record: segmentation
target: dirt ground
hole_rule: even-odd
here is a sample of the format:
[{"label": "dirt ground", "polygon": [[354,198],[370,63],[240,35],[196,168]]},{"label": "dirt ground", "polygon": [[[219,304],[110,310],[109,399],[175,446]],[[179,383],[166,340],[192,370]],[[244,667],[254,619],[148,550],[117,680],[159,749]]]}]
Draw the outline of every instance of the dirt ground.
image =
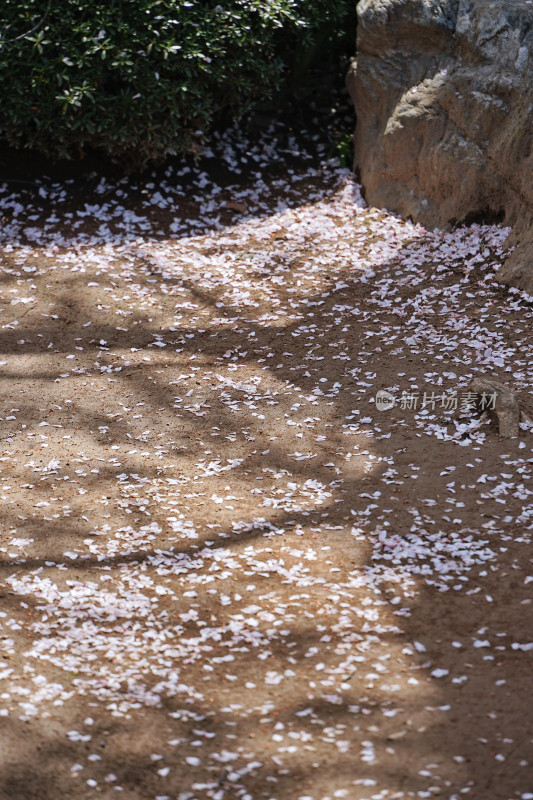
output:
[{"label": "dirt ground", "polygon": [[[525,423],[517,439],[500,439],[494,420],[471,409],[466,391],[472,375],[493,375],[532,405],[533,337],[531,299],[494,283],[507,231],[494,225],[433,233],[365,205],[350,173],[326,160],[272,168],[267,139],[256,152],[232,140],[220,141],[220,151],[232,169],[247,157],[256,165],[246,176],[218,182],[200,168],[137,186],[93,177],[82,200],[71,184],[43,180],[32,190],[8,183],[1,187],[1,428],[0,797],[12,800],[119,798],[127,800],[391,800],[395,798],[533,799],[532,619],[533,435]],[[395,408],[379,412],[373,399],[380,388],[395,395]]]}]

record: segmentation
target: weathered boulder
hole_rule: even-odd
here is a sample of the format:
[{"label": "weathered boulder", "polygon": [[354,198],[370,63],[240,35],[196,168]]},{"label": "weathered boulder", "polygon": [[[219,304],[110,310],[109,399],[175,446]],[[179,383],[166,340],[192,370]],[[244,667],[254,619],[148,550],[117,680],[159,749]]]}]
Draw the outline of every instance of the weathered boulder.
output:
[{"label": "weathered boulder", "polygon": [[508,243],[516,246],[498,274],[500,279],[533,293],[533,3],[529,0],[362,0],[358,6],[358,53],[346,81],[356,109],[355,162],[368,202],[410,217],[430,227],[445,227],[456,223],[500,219],[514,228]]},{"label": "weathered boulder", "polygon": [[499,430],[501,438],[511,438],[519,436],[521,412],[519,401],[516,395],[506,386],[500,382],[480,376],[473,379],[469,386],[469,391],[476,394],[481,410],[486,410],[494,415],[498,422]]}]

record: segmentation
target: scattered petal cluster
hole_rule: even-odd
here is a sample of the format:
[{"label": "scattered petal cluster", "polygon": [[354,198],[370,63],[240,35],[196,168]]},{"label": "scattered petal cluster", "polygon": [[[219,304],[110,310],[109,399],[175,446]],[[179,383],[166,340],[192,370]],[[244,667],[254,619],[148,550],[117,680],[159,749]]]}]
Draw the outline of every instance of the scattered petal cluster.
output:
[{"label": "scattered petal cluster", "polygon": [[[81,201],[74,182],[39,181],[32,190],[7,182],[0,186],[2,431],[0,462],[1,527],[0,712],[15,737],[32,735],[25,759],[53,749],[55,796],[174,800],[385,800],[497,796],[530,799],[532,730],[521,729],[533,643],[530,619],[533,439],[526,420],[517,439],[501,440],[492,415],[455,407],[441,398],[464,395],[474,375],[491,376],[509,385],[527,406],[533,384],[533,298],[495,282],[510,230],[482,223],[451,231],[432,231],[365,204],[358,184],[318,143],[313,157],[295,137],[249,142],[234,130],[218,138],[200,166],[170,167],[155,183],[92,177]],[[379,389],[396,397],[394,408],[382,412],[374,401]],[[3,775],[17,768],[4,756]]]}]

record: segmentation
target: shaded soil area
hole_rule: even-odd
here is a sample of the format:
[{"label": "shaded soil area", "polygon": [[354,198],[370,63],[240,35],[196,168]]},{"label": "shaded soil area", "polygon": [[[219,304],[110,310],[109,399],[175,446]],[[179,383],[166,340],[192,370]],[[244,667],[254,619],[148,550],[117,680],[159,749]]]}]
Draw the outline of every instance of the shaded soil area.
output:
[{"label": "shaded soil area", "polygon": [[[0,796],[16,800],[81,797],[138,800],[377,800],[430,797],[523,800],[533,797],[531,694],[533,551],[532,434],[525,422],[517,439],[501,440],[492,418],[473,409],[467,387],[474,374],[493,375],[531,404],[533,313],[526,297],[494,283],[508,232],[495,224],[434,233],[365,205],[351,175],[332,160],[317,139],[315,155],[289,136],[285,161],[271,131],[253,145],[235,132],[220,137],[211,157],[235,176],[226,181],[202,166],[183,167],[137,183],[92,176],[86,187],[45,179],[23,194],[7,183],[1,191],[0,496],[2,503],[0,598]],[[374,401],[379,389],[393,394],[395,407],[379,412]]]}]

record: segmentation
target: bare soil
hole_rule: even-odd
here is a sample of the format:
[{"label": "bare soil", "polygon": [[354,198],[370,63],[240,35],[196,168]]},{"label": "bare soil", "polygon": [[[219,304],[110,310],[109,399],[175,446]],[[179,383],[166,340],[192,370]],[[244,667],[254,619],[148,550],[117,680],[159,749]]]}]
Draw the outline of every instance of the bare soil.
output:
[{"label": "bare soil", "polygon": [[[127,184],[92,184],[88,207],[56,184],[24,200],[4,187],[1,290],[1,538],[0,797],[12,800],[119,798],[123,800],[375,800],[434,797],[509,800],[533,798],[532,623],[533,438],[526,424],[517,439],[501,440],[493,420],[461,407],[468,382],[476,374],[492,375],[530,402],[533,371],[532,308],[528,298],[494,283],[507,233],[495,225],[434,233],[366,206],[348,173],[325,161],[319,168],[294,165],[282,176],[260,171],[232,186],[209,184],[198,170],[184,189],[174,175],[164,185],[139,187],[130,203]],[[395,408],[378,412],[373,398],[381,388],[396,396]],[[429,397],[458,394],[457,409]],[[401,396],[419,393],[417,408],[402,407]]]}]

